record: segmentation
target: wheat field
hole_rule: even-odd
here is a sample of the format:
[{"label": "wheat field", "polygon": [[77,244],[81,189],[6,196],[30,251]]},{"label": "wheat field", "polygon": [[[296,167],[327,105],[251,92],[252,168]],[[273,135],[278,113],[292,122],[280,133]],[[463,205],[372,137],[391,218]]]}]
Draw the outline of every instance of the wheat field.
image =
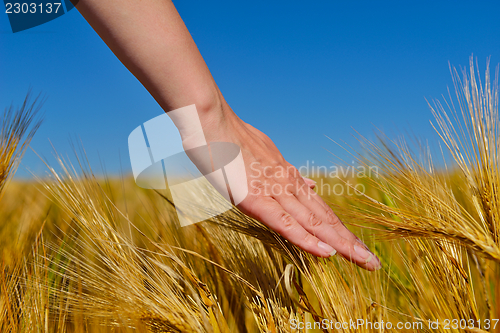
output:
[{"label": "wheat field", "polygon": [[210,220],[180,228],[168,191],[145,190],[136,186],[131,176],[102,178],[94,175],[82,153],[74,164],[58,156],[59,165],[47,165],[48,175],[28,181],[12,179],[17,165],[40,123],[37,116],[40,101],[29,97],[20,107],[6,109],[2,122],[0,141],[0,241],[1,257],[0,284],[0,332],[7,332],[418,332],[500,332],[500,201],[500,153],[497,73],[492,83],[489,67],[481,74],[471,57],[470,67],[460,72],[450,67],[456,94],[428,103],[434,118],[432,123],[441,140],[443,156],[431,156],[426,145],[411,145],[403,139],[391,139],[381,134],[376,142],[359,135],[360,149],[346,148],[359,166],[377,167],[378,174],[334,179],[325,176],[315,179],[322,184],[349,186],[355,194],[323,197],[354,233],[361,237],[382,261],[382,269],[369,273],[336,256],[326,259],[316,258],[295,247],[265,226],[234,209]]}]

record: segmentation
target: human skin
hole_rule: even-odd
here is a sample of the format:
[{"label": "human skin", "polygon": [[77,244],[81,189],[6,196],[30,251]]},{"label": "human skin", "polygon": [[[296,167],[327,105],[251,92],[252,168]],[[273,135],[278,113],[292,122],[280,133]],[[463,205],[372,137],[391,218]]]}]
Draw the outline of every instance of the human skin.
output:
[{"label": "human skin", "polygon": [[[144,86],[166,112],[195,104],[207,142],[233,142],[241,148],[247,176],[249,193],[237,207],[244,213],[260,221],[302,249],[316,256],[328,257],[336,253],[368,270],[380,269],[380,261],[354,234],[350,232],[324,201],[312,189],[315,183],[301,177],[298,171],[286,161],[272,141],[263,133],[240,119],[226,102],[185,25],[171,1],[167,0],[81,0],[76,7],[83,16],[118,58]],[[283,189],[279,194],[271,190],[274,186]],[[277,170],[287,170],[284,174]],[[183,131],[179,128],[183,140]]]}]

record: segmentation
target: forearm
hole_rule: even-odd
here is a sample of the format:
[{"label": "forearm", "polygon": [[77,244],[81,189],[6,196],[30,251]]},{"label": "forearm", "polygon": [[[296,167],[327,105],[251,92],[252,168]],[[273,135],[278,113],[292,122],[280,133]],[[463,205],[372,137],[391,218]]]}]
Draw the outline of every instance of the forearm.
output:
[{"label": "forearm", "polygon": [[137,78],[151,94],[166,112],[195,103],[200,113],[221,109],[224,103],[222,96],[211,74],[189,32],[174,6],[170,0],[150,0],[146,1],[128,0],[81,0],[76,7],[84,17],[118,58]]}]

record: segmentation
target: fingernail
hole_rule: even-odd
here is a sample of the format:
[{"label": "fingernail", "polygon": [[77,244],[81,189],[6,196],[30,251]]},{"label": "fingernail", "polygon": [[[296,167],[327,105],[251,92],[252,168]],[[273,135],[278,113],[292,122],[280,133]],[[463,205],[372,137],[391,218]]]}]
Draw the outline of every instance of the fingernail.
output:
[{"label": "fingernail", "polygon": [[376,256],[369,251],[370,250],[365,249],[360,246],[355,244],[354,247],[355,252],[360,256],[362,260],[364,260],[367,265],[368,263]]},{"label": "fingernail", "polygon": [[321,241],[318,242],[318,247],[329,254],[331,256],[335,255],[337,251],[334,248],[327,244]]},{"label": "fingernail", "polygon": [[358,238],[356,241],[363,247],[368,251],[371,252],[366,244]]},{"label": "fingernail", "polygon": [[[374,269],[377,270],[381,268],[381,263],[379,258],[371,252],[367,246],[359,239],[357,239],[357,241],[365,250],[369,252],[371,256],[367,259],[366,263],[370,262],[373,258],[375,260],[374,263]],[[358,253],[361,257],[363,255],[359,253]],[[358,252],[357,250],[356,252]]]}]

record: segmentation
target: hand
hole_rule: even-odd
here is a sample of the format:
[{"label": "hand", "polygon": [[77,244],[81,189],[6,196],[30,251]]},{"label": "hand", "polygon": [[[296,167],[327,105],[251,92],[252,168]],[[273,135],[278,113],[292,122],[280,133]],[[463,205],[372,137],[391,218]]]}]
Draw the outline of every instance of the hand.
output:
[{"label": "hand", "polygon": [[221,109],[200,113],[200,118],[206,142],[231,142],[237,144],[242,152],[245,168],[248,190],[248,194],[244,200],[237,205],[242,212],[260,221],[300,248],[314,255],[321,257],[328,257],[336,253],[366,269],[373,270],[380,268],[380,261],[361,241],[358,237],[351,233],[318,194],[311,189],[315,186],[314,181],[302,177],[296,168],[287,162],[274,144],[265,134],[238,118],[225,102]]}]

